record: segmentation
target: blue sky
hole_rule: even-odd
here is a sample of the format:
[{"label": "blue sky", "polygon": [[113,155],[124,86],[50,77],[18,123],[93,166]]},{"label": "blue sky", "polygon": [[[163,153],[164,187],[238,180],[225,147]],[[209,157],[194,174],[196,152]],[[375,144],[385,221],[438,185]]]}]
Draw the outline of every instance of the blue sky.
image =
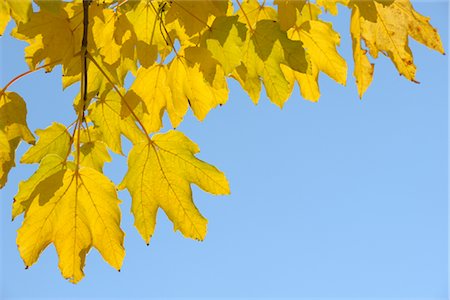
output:
[{"label": "blue sky", "polygon": [[[377,59],[374,82],[361,102],[358,98],[350,66],[347,87],[342,87],[321,74],[322,96],[318,104],[302,100],[297,89],[282,111],[263,97],[259,105],[255,107],[235,82],[230,82],[230,97],[226,105],[211,112],[203,123],[189,115],[179,129],[200,145],[201,151],[199,157],[217,166],[227,174],[232,191],[231,196],[215,197],[194,188],[195,203],[210,222],[205,242],[190,241],[174,231],[163,212],[159,213],[156,232],[148,248],[134,228],[130,208],[130,196],[125,192],[120,192],[127,255],[120,273],[108,266],[94,249],[88,254],[84,280],[78,285],[69,284],[60,276],[54,246],[47,248],[36,265],[25,271],[15,244],[15,234],[23,218],[10,223],[11,205],[18,183],[33,172],[35,166],[20,166],[11,172],[8,185],[0,192],[1,268],[0,299],[67,297],[77,298],[186,297],[241,297],[406,298],[447,299],[448,233],[447,185],[448,180],[448,58],[412,41],[411,45],[418,70],[417,78],[422,84],[414,84],[401,77],[386,58]],[[76,88],[61,92],[60,69],[50,74],[36,73],[13,85],[11,90],[20,93],[28,103],[30,128],[44,128],[56,121],[67,124],[74,118],[71,104]],[[0,38],[0,58],[1,86],[25,69],[21,44],[5,36]],[[417,10],[430,18],[439,31],[448,53],[448,2],[419,3],[414,3]],[[349,13],[342,8],[338,17],[328,17],[343,37],[340,52],[347,61],[351,61],[351,42],[348,31]],[[114,156],[114,162],[106,167],[106,174],[117,184],[126,172],[126,158]],[[23,153],[28,147],[21,145],[18,153]]]}]

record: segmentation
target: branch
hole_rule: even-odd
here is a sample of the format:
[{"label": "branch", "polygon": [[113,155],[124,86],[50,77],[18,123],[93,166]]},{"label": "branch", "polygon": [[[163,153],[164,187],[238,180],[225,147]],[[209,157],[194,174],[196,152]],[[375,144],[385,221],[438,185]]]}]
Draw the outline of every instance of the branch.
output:
[{"label": "branch", "polygon": [[53,66],[61,62],[61,60],[60,60],[47,64],[43,65],[32,70],[29,70],[23,73],[18,75],[8,82],[0,92],[0,97],[4,94],[7,89],[15,82],[20,79],[34,72],[48,67]]},{"label": "branch", "polygon": [[87,55],[88,37],[89,15],[89,6],[92,0],[83,0],[83,32],[81,48],[81,79],[80,92],[82,104],[82,108],[78,115],[77,123],[74,128],[72,139],[73,141],[75,133],[77,134],[76,151],[76,169],[78,172],[80,160],[80,130],[82,126],[83,122],[85,118],[85,114],[87,99],[88,70],[87,67]]}]

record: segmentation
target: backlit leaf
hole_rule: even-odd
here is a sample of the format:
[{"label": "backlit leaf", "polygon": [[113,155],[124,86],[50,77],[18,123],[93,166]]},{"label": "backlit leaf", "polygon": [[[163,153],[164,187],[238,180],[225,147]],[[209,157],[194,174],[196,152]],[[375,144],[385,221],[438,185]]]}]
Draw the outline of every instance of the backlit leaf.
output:
[{"label": "backlit leaf", "polygon": [[[353,9],[352,20],[352,33],[355,44],[360,37],[364,40],[372,57],[377,58],[379,51],[389,57],[396,67],[399,73],[408,79],[415,82],[416,67],[413,61],[412,53],[409,47],[408,37],[410,36],[419,42],[441,53],[444,52],[441,40],[437,32],[429,23],[428,18],[421,15],[416,12],[408,0],[396,0],[381,2],[373,1],[350,1],[349,6]],[[365,87],[370,80],[367,75],[369,67],[366,59],[362,58],[362,54],[358,48],[354,46],[357,52],[354,56],[359,67],[354,69],[357,75],[358,84],[360,96],[364,92]]]},{"label": "backlit leaf", "polygon": [[71,142],[71,138],[65,126],[58,123],[54,123],[47,128],[43,130],[36,130],[36,133],[40,138],[37,143],[33,146],[23,155],[21,159],[21,163],[36,163],[40,162],[42,158],[49,154],[55,154],[61,157],[66,157],[70,150]]},{"label": "backlit leaf", "polygon": [[162,208],[174,225],[174,230],[179,230],[185,236],[199,240],[203,240],[206,234],[207,221],[200,213],[194,204],[192,198],[192,191],[190,186],[193,182],[206,192],[218,195],[229,194],[228,183],[223,173],[212,166],[198,159],[194,155],[199,152],[198,146],[191,141],[180,132],[176,131],[169,131],[168,133],[155,135],[152,140],[145,140],[135,145],[129,155],[128,163],[129,169],[123,181],[120,185],[121,189],[127,188],[132,196],[132,211],[135,218],[135,225],[143,238],[148,244],[154,231],[158,208]]},{"label": "backlit leaf", "polygon": [[[107,262],[116,269],[120,270],[124,256],[123,240],[124,234],[120,228],[120,211],[118,206],[119,202],[114,186],[103,174],[90,168],[74,169],[73,165],[69,163],[61,170],[41,179],[27,200],[30,204],[26,211],[23,223],[18,232],[17,243],[20,254],[26,266],[30,266],[36,262],[40,254],[50,243],[54,243],[59,259],[59,267],[63,277],[75,283],[82,279],[84,275],[83,269],[86,255],[92,247],[96,248]],[[54,165],[57,159],[61,164],[65,163],[57,156],[48,156],[41,162],[41,167],[47,169],[47,164]]]},{"label": "backlit leaf", "polygon": [[26,120],[27,111],[25,102],[18,94],[10,92],[5,92],[0,95],[0,137],[1,143],[5,145],[0,151],[0,189],[6,184],[8,173],[15,165],[15,151],[21,140],[23,140],[30,144],[34,144],[35,140],[27,125]]}]

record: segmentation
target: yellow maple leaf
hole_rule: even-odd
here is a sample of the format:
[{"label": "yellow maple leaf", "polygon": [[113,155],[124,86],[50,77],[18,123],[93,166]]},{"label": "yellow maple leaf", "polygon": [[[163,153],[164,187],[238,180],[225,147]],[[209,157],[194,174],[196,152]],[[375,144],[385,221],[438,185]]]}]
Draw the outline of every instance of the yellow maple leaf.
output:
[{"label": "yellow maple leaf", "polygon": [[67,164],[59,157],[55,155],[48,155],[41,162],[41,168],[47,168],[47,164],[53,166],[58,163],[64,165],[62,169],[48,177],[42,177],[26,201],[29,202],[22,225],[18,231],[17,243],[20,254],[27,267],[33,265],[38,259],[40,254],[50,243],[54,243],[59,259],[59,267],[63,276],[75,284],[84,277],[83,269],[85,262],[85,257],[92,247],[96,248],[107,262],[116,269],[120,270],[125,253],[123,246],[124,233],[120,228],[120,218],[119,201],[114,185],[101,173],[90,168],[76,169],[73,164]]},{"label": "yellow maple leaf", "polygon": [[0,0],[0,35],[3,35],[5,29],[10,19],[9,8],[9,7],[6,1],[4,0]]},{"label": "yellow maple leaf", "polygon": [[0,0],[0,36],[2,35],[11,17],[15,20],[16,24],[28,22],[32,13],[32,4],[31,0]]},{"label": "yellow maple leaf", "polygon": [[[115,68],[108,65],[101,60],[96,60],[96,62],[100,64],[102,71],[98,68],[88,59],[87,66],[87,76],[88,80],[87,85],[87,99],[89,100],[98,95],[106,94],[112,90],[112,86],[105,77],[101,71],[105,72],[115,85],[116,84],[121,85],[122,83]],[[80,57],[73,57],[63,68],[62,84],[64,89],[81,80],[81,76]],[[81,98],[79,93],[73,103],[78,107]]]},{"label": "yellow maple leaf", "polygon": [[292,83],[287,80],[281,67],[281,63],[296,71],[304,73],[308,71],[309,65],[306,53],[300,41],[294,41],[288,38],[286,32],[281,30],[278,23],[271,20],[261,20],[256,23],[256,27],[251,29],[247,34],[247,38],[243,49],[242,64],[233,72],[233,77],[237,79],[248,93],[255,104],[258,103],[261,90],[261,78],[264,85],[268,98],[274,103],[280,107],[282,107],[291,94]]},{"label": "yellow maple leaf", "polygon": [[10,152],[10,148],[9,141],[5,132],[4,131],[0,131],[0,157],[2,157]]},{"label": "yellow maple leaf", "polygon": [[117,14],[113,11],[109,9],[105,9],[100,5],[92,5],[90,11],[92,27],[91,26],[92,33],[92,37],[95,44],[95,48],[99,51],[99,54],[103,57],[103,61],[108,64],[112,65],[119,61],[121,57],[121,45],[116,43],[116,40],[114,39],[115,29],[117,25]]},{"label": "yellow maple leaf", "polygon": [[202,35],[202,46],[208,49],[211,53],[213,58],[217,60],[221,65],[226,75],[229,75],[235,68],[241,64],[242,48],[246,35],[246,29],[243,23],[238,22],[238,16],[222,16],[216,18],[210,27],[211,28]]},{"label": "yellow maple leaf", "polygon": [[[309,3],[300,7],[302,11],[292,8],[296,15],[292,21],[295,22],[287,31],[288,37],[292,40],[297,41],[301,41],[305,49],[310,67],[306,72],[299,72],[283,66],[283,71],[288,81],[292,80],[298,83],[302,97],[311,101],[318,101],[320,94],[318,80],[319,72],[323,72],[339,83],[345,85],[347,77],[347,64],[337,51],[337,47],[340,43],[340,37],[338,33],[333,30],[331,24],[320,20],[319,16],[322,12],[319,6]],[[282,4],[292,6],[288,0]]]},{"label": "yellow maple leaf", "polygon": [[199,120],[203,120],[211,109],[226,102],[229,90],[224,76],[224,72],[220,64],[212,56],[210,52],[206,49],[198,47],[188,47],[183,51],[179,51],[177,56],[170,62],[167,79],[172,95],[170,100],[167,104],[167,108],[171,122],[174,127],[178,126],[186,112],[189,104],[194,114]]},{"label": "yellow maple leaf", "polygon": [[310,20],[311,21],[304,22],[299,29],[299,37],[308,53],[312,62],[317,66],[319,70],[325,73],[339,83],[345,86],[347,77],[347,64],[337,51],[336,48],[340,43],[340,36],[332,29],[331,24],[322,21]]},{"label": "yellow maple leaf", "polygon": [[162,208],[174,225],[174,230],[179,230],[186,237],[203,240],[206,234],[207,221],[200,213],[194,204],[192,198],[192,191],[190,186],[193,182],[206,192],[218,195],[229,194],[229,186],[224,174],[214,167],[198,159],[194,155],[199,152],[199,147],[180,132],[176,131],[170,131],[164,134],[156,134],[152,140],[146,140],[134,145],[129,155],[128,161],[129,169],[123,181],[119,186],[120,189],[127,188],[132,196],[132,209],[135,219],[135,226],[148,244],[155,228],[157,209]]},{"label": "yellow maple leaf", "polygon": [[169,33],[163,20],[167,3],[163,1],[145,1],[130,2],[129,7],[126,11],[126,16],[127,20],[133,29],[133,33],[135,37],[136,54],[142,66],[149,67],[156,61],[158,51],[162,52],[165,57],[172,49],[172,38],[167,34]]},{"label": "yellow maple leaf", "polygon": [[103,165],[107,162],[111,162],[112,159],[108,152],[106,144],[101,141],[91,141],[83,144],[80,148],[80,165],[92,168],[100,172],[104,171],[103,170]]},{"label": "yellow maple leaf", "polygon": [[31,144],[33,144],[35,140],[33,135],[30,131],[27,125],[26,120],[27,111],[25,102],[17,93],[11,92],[6,92],[0,95],[0,130],[5,132],[9,140],[16,138],[20,138]]},{"label": "yellow maple leaf", "polygon": [[132,85],[125,95],[125,100],[129,103],[140,103],[143,107],[140,108],[141,112],[141,120],[148,132],[157,132],[162,126],[162,118],[167,102],[170,101],[171,93],[167,79],[168,69],[166,65],[160,64],[155,64],[148,68],[139,68],[136,78]]},{"label": "yellow maple leaf", "polygon": [[255,29],[257,21],[266,20],[273,20],[273,21],[277,19],[277,14],[276,10],[272,7],[265,4],[265,2],[260,3],[259,1],[255,0],[246,0],[240,5],[239,9],[236,14],[239,16],[239,22],[246,24],[251,29]]},{"label": "yellow maple leaf", "polygon": [[286,31],[291,28],[295,26],[297,22],[297,15],[302,13],[303,8],[306,4],[311,5],[307,0],[275,0],[274,3],[278,8],[278,20],[280,24],[280,28]]},{"label": "yellow maple leaf", "polygon": [[7,175],[9,171],[14,165],[14,158],[13,151],[11,151],[11,146],[9,141],[5,132],[0,130],[0,188],[3,187],[6,182],[7,178]]},{"label": "yellow maple leaf", "polygon": [[355,7],[352,11],[351,20],[351,29],[353,54],[354,64],[354,76],[356,80],[356,83],[359,97],[361,98],[368,88],[373,80],[374,66],[369,60],[366,54],[367,51],[362,49],[361,42],[361,27],[359,7]]},{"label": "yellow maple leaf", "polygon": [[13,221],[17,216],[27,211],[31,204],[34,198],[33,194],[42,181],[47,178],[55,178],[52,176],[59,172],[64,171],[65,165],[60,157],[53,155],[49,155],[50,159],[44,158],[47,161],[43,164],[40,164],[38,168],[32,176],[26,180],[19,183],[19,187],[18,192],[14,198],[12,210],[12,217]]},{"label": "yellow maple leaf", "polygon": [[202,1],[184,0],[171,1],[170,7],[167,11],[165,18],[166,25],[176,21],[183,27],[187,35],[191,36],[197,34],[206,28],[208,28],[210,17],[217,17],[226,15],[228,8],[228,0],[206,0]]},{"label": "yellow maple leaf", "polygon": [[36,133],[40,138],[37,143],[28,150],[21,158],[21,163],[39,163],[46,155],[51,154],[55,154],[61,157],[66,157],[69,153],[71,145],[71,137],[65,126],[56,122],[44,130],[36,130]]},{"label": "yellow maple leaf", "polygon": [[[409,47],[408,36],[432,49],[444,54],[444,52],[441,40],[436,30],[429,23],[429,19],[416,12],[412,6],[409,0],[399,0],[385,1],[381,2],[380,1],[350,1],[348,5],[351,7],[354,12],[352,16],[352,33],[355,44],[360,38],[364,40],[372,57],[377,58],[379,51],[389,57],[396,67],[400,74],[404,76],[408,79],[415,82],[416,66],[414,65],[412,53]],[[359,81],[358,86],[360,97],[370,81],[370,68],[366,59],[362,58],[363,52],[360,51],[357,44],[353,50],[359,52],[353,55],[356,60],[355,64],[359,66],[358,72],[355,66],[355,74]]]},{"label": "yellow maple leaf", "polygon": [[114,91],[113,91],[101,96],[101,98],[91,104],[88,109],[89,113],[88,117],[95,124],[95,128],[100,131],[103,137],[103,141],[107,144],[110,149],[116,153],[122,154],[122,149],[121,134],[125,135],[130,140],[134,142],[141,140],[143,133],[139,131],[136,124],[133,120],[129,113],[125,113],[127,109],[123,107],[121,97]]},{"label": "yellow maple leaf", "polygon": [[[60,6],[58,15],[43,9],[38,12],[33,13],[29,21],[25,23],[21,23],[11,34],[16,38],[27,42],[31,45],[25,48],[25,59],[30,68],[33,69],[42,61],[46,64],[66,63],[70,61],[79,47],[78,40],[70,21],[71,15],[67,12],[72,10],[77,4],[70,3],[66,3],[65,6]],[[49,66],[46,70],[51,70],[53,66]]]},{"label": "yellow maple leaf", "polygon": [[[81,166],[89,167],[94,169],[100,172],[103,172],[103,167],[105,163],[113,161],[108,151],[107,145],[104,141],[103,133],[98,127],[90,126],[86,128],[81,128],[79,138],[77,133],[75,133],[75,144],[81,143],[78,153],[75,149],[72,154],[75,161],[79,160],[78,161]],[[77,155],[80,155],[78,160]]]},{"label": "yellow maple leaf", "polygon": [[26,119],[27,111],[25,102],[18,94],[11,92],[5,92],[0,95],[0,129],[2,144],[8,143],[8,146],[2,147],[0,154],[0,188],[6,184],[8,174],[11,168],[15,166],[14,157],[15,159],[15,151],[22,139],[30,144],[34,144],[35,140],[31,132],[27,126]]}]

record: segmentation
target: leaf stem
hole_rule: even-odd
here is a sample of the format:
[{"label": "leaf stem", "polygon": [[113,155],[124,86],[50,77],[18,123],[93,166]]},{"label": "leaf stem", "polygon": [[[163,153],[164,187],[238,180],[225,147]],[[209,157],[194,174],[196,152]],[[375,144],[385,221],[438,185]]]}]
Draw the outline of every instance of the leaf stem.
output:
[{"label": "leaf stem", "polygon": [[59,60],[57,61],[43,65],[32,70],[29,70],[23,73],[18,75],[9,81],[0,92],[0,98],[10,86],[18,80],[36,71],[58,64],[61,60]]}]

